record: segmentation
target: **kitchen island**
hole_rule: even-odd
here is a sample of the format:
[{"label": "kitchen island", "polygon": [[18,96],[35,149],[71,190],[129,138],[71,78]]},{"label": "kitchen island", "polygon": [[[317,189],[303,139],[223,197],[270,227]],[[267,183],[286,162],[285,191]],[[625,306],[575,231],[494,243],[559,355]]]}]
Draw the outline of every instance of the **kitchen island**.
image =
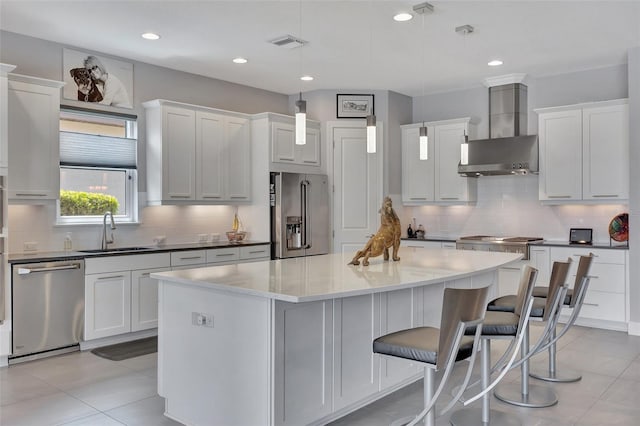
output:
[{"label": "kitchen island", "polygon": [[368,267],[347,265],[354,253],[325,255],[184,270],[152,274],[159,282],[158,392],[166,399],[165,415],[188,425],[288,425],[323,424],[340,417],[420,378],[423,371],[417,364],[402,360],[383,358],[371,352],[372,340],[379,335],[414,326],[439,324],[444,287],[474,288],[490,286],[495,290],[498,268],[521,258],[520,254],[400,248],[400,262],[384,262],[381,257],[371,259]]}]

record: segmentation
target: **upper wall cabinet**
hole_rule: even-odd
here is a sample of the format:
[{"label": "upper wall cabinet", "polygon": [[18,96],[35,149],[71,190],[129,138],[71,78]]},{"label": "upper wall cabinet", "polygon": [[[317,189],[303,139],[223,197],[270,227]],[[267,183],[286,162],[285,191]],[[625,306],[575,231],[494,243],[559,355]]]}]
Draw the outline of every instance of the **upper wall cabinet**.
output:
[{"label": "upper wall cabinet", "polygon": [[35,203],[57,199],[59,195],[59,130],[60,108],[60,89],[65,83],[14,74],[9,74],[8,81],[8,156],[11,160],[8,172],[8,199],[18,202]]},{"label": "upper wall cabinet", "polygon": [[539,109],[535,110],[539,116],[540,168],[539,183],[539,199],[550,203],[581,202],[607,202],[626,201],[629,196],[629,124],[628,101],[624,99],[611,101]]},{"label": "upper wall cabinet", "polygon": [[8,138],[7,123],[8,123],[7,110],[8,104],[7,100],[8,96],[8,79],[7,74],[16,68],[14,65],[4,64],[0,63],[0,176],[6,176],[8,171],[8,146],[7,142]]},{"label": "upper wall cabinet", "polygon": [[148,201],[150,205],[167,204],[220,204],[251,202],[251,148],[250,119],[243,114],[161,100],[145,102],[147,122],[147,181]]},{"label": "upper wall cabinet", "polygon": [[295,119],[290,116],[273,113],[264,113],[254,116],[254,120],[266,120],[269,131],[270,163],[269,167],[270,171],[293,172],[317,172],[321,166],[321,151],[320,146],[321,142],[320,123],[316,121],[307,120],[306,131],[306,145],[295,145]]},{"label": "upper wall cabinet", "polygon": [[458,166],[460,159],[460,147],[465,131],[471,138],[475,133],[475,128],[470,122],[470,118],[463,118],[434,122],[424,123],[428,130],[429,143],[428,152],[428,160],[419,160],[419,129],[423,124],[419,123],[401,126],[402,138],[402,196],[404,205],[441,204],[468,204],[476,201],[477,187],[477,179],[462,177],[458,174]]}]

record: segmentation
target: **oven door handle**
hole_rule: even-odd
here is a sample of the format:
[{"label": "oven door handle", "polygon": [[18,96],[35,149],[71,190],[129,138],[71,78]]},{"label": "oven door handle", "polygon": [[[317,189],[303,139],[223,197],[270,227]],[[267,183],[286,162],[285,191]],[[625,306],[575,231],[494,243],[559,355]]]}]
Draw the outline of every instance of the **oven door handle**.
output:
[{"label": "oven door handle", "polygon": [[77,264],[71,264],[67,265],[51,267],[44,267],[36,268],[38,267],[24,268],[18,268],[18,275],[24,275],[32,273],[41,272],[59,271],[64,270],[79,269],[81,265]]}]

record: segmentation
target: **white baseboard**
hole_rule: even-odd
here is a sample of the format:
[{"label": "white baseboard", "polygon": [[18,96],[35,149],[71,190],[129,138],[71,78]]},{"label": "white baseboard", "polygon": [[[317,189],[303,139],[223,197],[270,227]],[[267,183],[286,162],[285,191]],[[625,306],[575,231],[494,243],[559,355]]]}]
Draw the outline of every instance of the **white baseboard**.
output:
[{"label": "white baseboard", "polygon": [[628,324],[628,333],[629,335],[640,336],[640,322],[631,322],[631,320]]},{"label": "white baseboard", "polygon": [[0,356],[0,368],[9,366],[8,365],[8,356]]},{"label": "white baseboard", "polygon": [[125,342],[140,339],[147,337],[157,336],[158,332],[157,328],[136,332],[128,333],[120,335],[112,336],[103,338],[80,342],[80,347],[81,351],[91,350],[96,348]]}]

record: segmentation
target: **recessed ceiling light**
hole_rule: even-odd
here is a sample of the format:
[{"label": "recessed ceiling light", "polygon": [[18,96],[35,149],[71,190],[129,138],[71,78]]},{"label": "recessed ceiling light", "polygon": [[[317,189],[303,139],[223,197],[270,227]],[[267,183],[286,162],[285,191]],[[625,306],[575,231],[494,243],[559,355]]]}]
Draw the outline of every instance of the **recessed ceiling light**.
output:
[{"label": "recessed ceiling light", "polygon": [[492,66],[499,66],[503,64],[504,63],[500,60],[493,60],[487,63],[489,64],[487,65]]},{"label": "recessed ceiling light", "polygon": [[311,81],[315,78],[309,75],[305,75],[299,78],[303,81]]},{"label": "recessed ceiling light", "polygon": [[392,18],[396,21],[399,22],[403,22],[411,20],[413,17],[413,15],[409,13],[405,12],[402,12],[397,14]]},{"label": "recessed ceiling light", "polygon": [[160,39],[160,36],[154,33],[149,32],[141,34],[141,37],[147,40],[156,40]]},{"label": "recessed ceiling light", "polygon": [[241,57],[237,57],[233,59],[233,62],[237,64],[244,64],[248,62],[249,61],[245,58]]}]

